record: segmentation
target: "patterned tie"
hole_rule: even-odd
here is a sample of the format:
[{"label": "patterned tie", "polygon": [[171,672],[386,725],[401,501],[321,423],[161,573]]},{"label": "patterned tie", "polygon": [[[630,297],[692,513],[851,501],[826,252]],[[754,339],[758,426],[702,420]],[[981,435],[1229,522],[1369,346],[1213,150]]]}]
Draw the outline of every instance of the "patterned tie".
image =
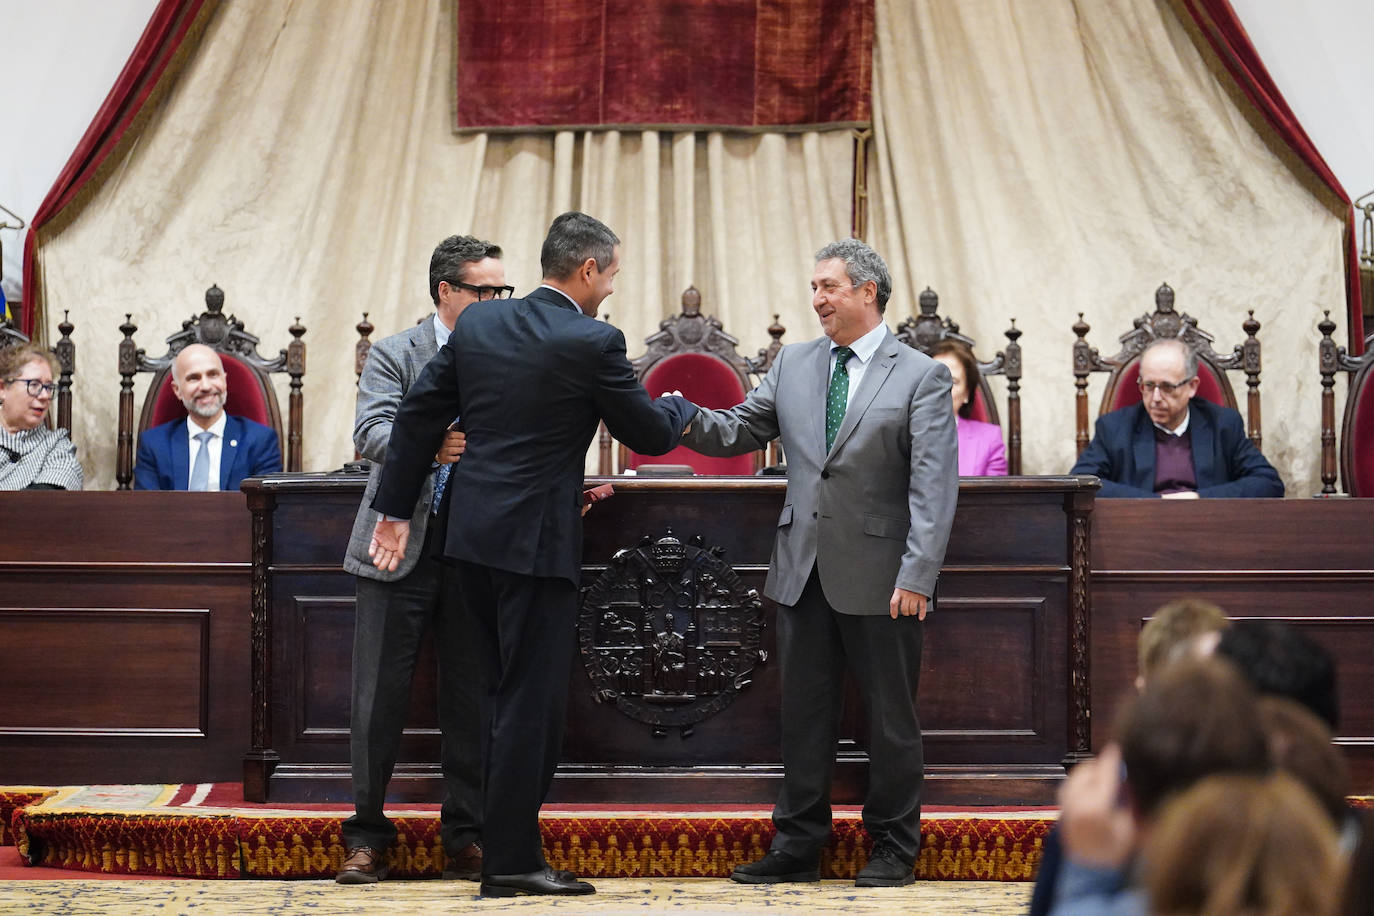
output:
[{"label": "patterned tie", "polygon": [[440,504],[451,474],[452,464],[445,463],[438,466],[434,473],[434,490],[431,508],[431,514],[437,515],[440,509]]},{"label": "patterned tie", "polygon": [[846,410],[848,396],[849,380],[846,362],[854,354],[850,348],[842,346],[835,348],[836,362],[828,390],[826,406],[826,446],[827,452],[831,451]]},{"label": "patterned tie", "polygon": [[209,442],[213,437],[213,432],[203,431],[193,437],[201,444],[196,454],[190,476],[188,490],[193,491],[207,491],[209,487]]}]

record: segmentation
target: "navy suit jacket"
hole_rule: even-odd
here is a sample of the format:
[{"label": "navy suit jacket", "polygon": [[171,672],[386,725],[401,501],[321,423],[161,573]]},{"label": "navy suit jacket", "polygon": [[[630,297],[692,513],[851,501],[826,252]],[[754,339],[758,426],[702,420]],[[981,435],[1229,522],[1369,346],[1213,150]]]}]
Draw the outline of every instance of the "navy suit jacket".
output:
[{"label": "navy suit jacket", "polygon": [[611,325],[589,318],[560,292],[541,286],[524,299],[477,301],[463,310],[447,343],[423,369],[396,411],[373,508],[393,517],[410,519],[447,426],[458,415],[467,438],[463,459],[455,463],[444,499],[448,506],[443,552],[447,557],[519,574],[579,581],[582,552],[582,495],[586,452],[603,418],[611,434],[634,452],[659,456],[675,448],[697,408],[680,397],[649,398],[627,359],[624,335]]},{"label": "navy suit jacket", "polygon": [[[190,470],[190,451],[186,435],[186,419],[182,418],[146,430],[140,435],[134,477],[134,488],[142,490],[188,490]],[[229,415],[225,427],[220,460],[220,490],[237,490],[242,479],[282,471],[282,459],[277,434],[271,428],[245,418]]]},{"label": "navy suit jacket", "polygon": [[[1196,397],[1190,401],[1189,431],[1198,493],[1200,497],[1283,497],[1285,488],[1278,474],[1248,438],[1239,412]],[[1101,497],[1158,497],[1154,491],[1156,446],[1153,425],[1143,403],[1110,412],[1097,420],[1094,437],[1069,473],[1097,475],[1102,481]]]}]

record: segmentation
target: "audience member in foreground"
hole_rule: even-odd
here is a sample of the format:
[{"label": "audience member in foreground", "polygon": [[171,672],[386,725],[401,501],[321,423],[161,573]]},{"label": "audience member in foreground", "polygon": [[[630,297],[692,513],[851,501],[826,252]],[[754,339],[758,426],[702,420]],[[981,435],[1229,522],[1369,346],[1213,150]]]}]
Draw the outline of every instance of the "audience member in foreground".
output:
[{"label": "audience member in foreground", "polygon": [[1165,806],[1149,836],[1142,858],[1143,885],[1151,914],[1226,916],[1328,916],[1335,912],[1345,869],[1331,823],[1311,793],[1293,777],[1278,771],[1266,777],[1231,773],[1207,777]]},{"label": "audience member in foreground", "polygon": [[1234,622],[1223,634],[1216,647],[1217,655],[1232,662],[1260,694],[1288,697],[1307,707],[1334,731],[1338,724],[1338,700],[1335,664],[1331,652],[1295,627],[1282,621],[1265,619],[1246,619]]},{"label": "audience member in foreground", "polygon": [[1135,688],[1140,689],[1169,664],[1187,657],[1205,657],[1214,651],[1222,633],[1230,625],[1225,613],[1217,604],[1195,598],[1183,597],[1164,603],[1149,619],[1142,628],[1138,643],[1138,674]]},{"label": "audience member in foreground", "polygon": [[1255,694],[1230,664],[1214,659],[1189,659],[1171,665],[1123,708],[1115,730],[1116,739],[1098,757],[1075,766],[1059,792],[1064,863],[1055,890],[1053,914],[1134,914],[1146,912],[1144,892],[1133,880],[1137,856],[1165,801],[1208,775],[1231,772],[1263,775],[1269,768],[1268,742],[1256,709]]},{"label": "audience member in foreground", "polygon": [[1285,490],[1277,472],[1247,437],[1242,419],[1236,411],[1195,396],[1199,385],[1197,356],[1178,339],[1168,338],[1154,341],[1140,356],[1138,380],[1142,401],[1098,418],[1093,439],[1080,456],[1070,473],[1095,475],[1103,480],[1100,496],[1184,498],[1215,497],[1282,497]]},{"label": "audience member in foreground", "polygon": [[955,410],[958,446],[958,468],[960,476],[1005,476],[1008,470],[1001,428],[995,424],[973,419],[974,401],[980,386],[980,375],[975,357],[969,348],[959,341],[946,339],[935,345],[930,352],[931,357],[949,368],[952,378],[952,398]]},{"label": "audience member in foreground", "polygon": [[341,825],[347,857],[335,880],[347,884],[371,883],[386,877],[385,853],[397,837],[396,827],[383,810],[386,792],[397,759],[423,636],[432,635],[438,671],[437,710],[444,798],[440,813],[440,836],[446,855],[445,877],[479,881],[481,875],[482,761],[485,731],[482,717],[483,695],[473,622],[462,599],[454,569],[438,558],[443,540],[443,485],[466,444],[463,432],[448,431],[434,459],[435,467],[410,514],[411,537],[396,571],[378,570],[367,553],[379,514],[370,507],[386,461],[386,449],[397,407],[424,367],[447,341],[459,316],[471,303],[508,296],[499,246],[468,236],[451,236],[438,244],[431,255],[428,286],[436,309],[429,319],[373,344],[358,384],[354,439],[358,452],[373,463],[343,564],[356,578],[350,742],[355,813]]},{"label": "audience member in foreground", "polygon": [[66,430],[47,428],[44,424],[55,394],[54,375],[61,369],[51,351],[30,343],[0,351],[0,490],[43,489],[81,490],[83,480],[82,470]]},{"label": "audience member in foreground", "polygon": [[249,419],[226,414],[227,380],[220,355],[204,344],[190,344],[177,355],[172,368],[172,389],[189,413],[186,419],[171,421],[144,431],[139,437],[137,457],[134,473],[134,488],[146,490],[185,490],[200,491],[237,490],[243,479],[281,471],[282,461],[277,434],[270,428]]}]

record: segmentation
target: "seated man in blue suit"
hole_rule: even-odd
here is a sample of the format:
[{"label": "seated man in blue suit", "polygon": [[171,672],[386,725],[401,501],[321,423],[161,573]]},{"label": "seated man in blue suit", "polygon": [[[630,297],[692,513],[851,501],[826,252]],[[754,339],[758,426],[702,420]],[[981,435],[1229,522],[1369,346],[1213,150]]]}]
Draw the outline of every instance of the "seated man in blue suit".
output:
[{"label": "seated man in blue suit", "polygon": [[1195,397],[1199,385],[1197,355],[1178,339],[1158,339],[1141,354],[1138,380],[1143,402],[1108,413],[1097,420],[1094,439],[1083,452],[1070,473],[1095,475],[1102,479],[1101,496],[1147,498],[1252,497],[1283,497],[1285,488],[1278,474],[1247,437],[1239,412]]},{"label": "seated man in blue suit", "polygon": [[148,429],[141,434],[134,474],[134,489],[157,490],[236,490],[244,478],[281,471],[282,461],[277,434],[267,426],[225,412],[227,382],[221,357],[208,346],[193,343],[180,351],[172,368],[172,389],[188,410],[188,417]]}]

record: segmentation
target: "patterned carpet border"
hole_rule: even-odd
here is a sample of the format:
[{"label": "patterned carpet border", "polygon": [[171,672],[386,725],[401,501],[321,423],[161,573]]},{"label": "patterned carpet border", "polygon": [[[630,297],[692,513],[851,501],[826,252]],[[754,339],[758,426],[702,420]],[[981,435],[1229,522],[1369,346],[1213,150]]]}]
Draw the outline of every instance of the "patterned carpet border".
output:
[{"label": "patterned carpet border", "polygon": [[0,787],[0,846],[16,845],[16,836],[11,826],[16,810],[39,803],[55,794],[56,789],[45,787],[29,787],[14,786],[10,787]]},{"label": "patterned carpet border", "polygon": [[[107,874],[155,875],[194,878],[328,878],[338,871],[344,856],[338,815],[294,812],[213,814],[206,811],[165,813],[65,810],[51,802],[15,809],[12,823],[20,854],[35,864]],[[589,877],[618,878],[726,877],[736,865],[764,855],[774,831],[766,814],[711,816],[620,814],[546,815],[541,818],[545,853],[551,865]],[[925,820],[916,873],[920,880],[1030,881],[1054,816],[1050,814],[1023,816],[938,815]],[[437,815],[400,813],[394,817],[399,836],[388,855],[392,875],[399,878],[439,877],[444,861]],[[831,841],[821,858],[822,878],[852,879],[867,862],[869,845],[857,813],[837,816]]]}]

